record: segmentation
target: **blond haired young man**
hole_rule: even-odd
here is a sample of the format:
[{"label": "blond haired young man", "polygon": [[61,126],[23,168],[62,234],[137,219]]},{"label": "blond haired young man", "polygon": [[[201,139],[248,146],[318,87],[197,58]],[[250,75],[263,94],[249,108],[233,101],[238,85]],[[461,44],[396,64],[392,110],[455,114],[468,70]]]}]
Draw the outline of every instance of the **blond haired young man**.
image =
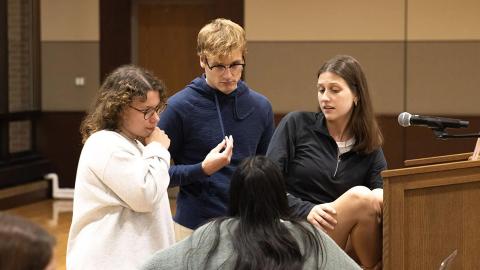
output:
[{"label": "blond haired young man", "polygon": [[215,19],[200,30],[197,40],[197,52],[204,74],[196,78],[188,85],[169,99],[167,109],[162,115],[159,126],[171,139],[170,151],[174,164],[169,171],[171,177],[170,186],[179,186],[176,213],[174,218],[177,241],[189,235],[191,231],[213,218],[227,215],[228,193],[231,175],[238,164],[246,157],[265,154],[274,129],[273,113],[271,105],[267,98],[249,88],[241,79],[245,65],[246,43],[244,28],[231,21],[224,19]]}]

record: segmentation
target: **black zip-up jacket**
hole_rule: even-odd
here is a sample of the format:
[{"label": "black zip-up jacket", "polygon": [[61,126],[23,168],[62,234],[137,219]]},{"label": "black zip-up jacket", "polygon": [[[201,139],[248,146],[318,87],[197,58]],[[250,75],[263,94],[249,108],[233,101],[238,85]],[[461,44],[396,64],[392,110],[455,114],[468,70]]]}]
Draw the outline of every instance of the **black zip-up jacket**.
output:
[{"label": "black zip-up jacket", "polygon": [[338,145],[330,135],[326,126],[323,113],[305,112],[293,112],[286,115],[279,124],[272,138],[266,155],[279,166],[285,176],[289,202],[295,216],[306,217],[313,207],[318,204],[334,201],[345,192],[355,186],[365,186],[371,189],[383,188],[383,181],[380,172],[386,169],[387,164],[381,148],[367,154],[350,151],[338,156]]}]

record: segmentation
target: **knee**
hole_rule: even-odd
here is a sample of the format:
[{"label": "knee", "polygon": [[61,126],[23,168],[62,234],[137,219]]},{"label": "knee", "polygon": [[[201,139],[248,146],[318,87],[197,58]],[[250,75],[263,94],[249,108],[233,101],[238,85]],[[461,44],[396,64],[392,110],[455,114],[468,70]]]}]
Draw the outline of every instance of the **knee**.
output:
[{"label": "knee", "polygon": [[370,215],[380,216],[382,212],[381,209],[381,203],[377,196],[368,188],[364,186],[355,186],[346,192],[346,196],[347,194],[349,199],[352,203],[352,204],[356,205],[357,209],[362,212],[366,212],[369,216]]},{"label": "knee", "polygon": [[357,203],[368,203],[374,200],[374,198],[373,194],[371,190],[364,186],[356,186],[349,189],[346,193],[347,196],[348,194],[349,199]]}]

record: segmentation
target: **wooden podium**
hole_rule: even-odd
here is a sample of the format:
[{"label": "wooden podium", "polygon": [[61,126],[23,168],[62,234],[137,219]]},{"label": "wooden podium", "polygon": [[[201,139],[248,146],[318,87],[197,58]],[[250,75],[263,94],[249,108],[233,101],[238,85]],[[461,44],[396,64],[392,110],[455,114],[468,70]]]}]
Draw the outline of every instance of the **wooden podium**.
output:
[{"label": "wooden podium", "polygon": [[467,160],[471,153],[443,156],[405,161],[406,168],[389,170],[382,172],[384,183],[383,240],[383,261],[384,269],[439,269],[441,261],[455,250],[459,250],[451,269],[480,269],[480,160],[474,161]]}]

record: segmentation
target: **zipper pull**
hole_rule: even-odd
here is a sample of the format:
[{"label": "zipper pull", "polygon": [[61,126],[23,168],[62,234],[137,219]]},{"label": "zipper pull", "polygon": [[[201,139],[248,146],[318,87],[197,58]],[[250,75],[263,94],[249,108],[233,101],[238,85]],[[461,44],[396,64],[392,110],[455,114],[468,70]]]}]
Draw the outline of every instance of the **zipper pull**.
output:
[{"label": "zipper pull", "polygon": [[339,164],[341,160],[341,159],[339,154],[337,157],[337,162],[335,170],[333,177],[336,177],[337,169],[338,171]]}]

